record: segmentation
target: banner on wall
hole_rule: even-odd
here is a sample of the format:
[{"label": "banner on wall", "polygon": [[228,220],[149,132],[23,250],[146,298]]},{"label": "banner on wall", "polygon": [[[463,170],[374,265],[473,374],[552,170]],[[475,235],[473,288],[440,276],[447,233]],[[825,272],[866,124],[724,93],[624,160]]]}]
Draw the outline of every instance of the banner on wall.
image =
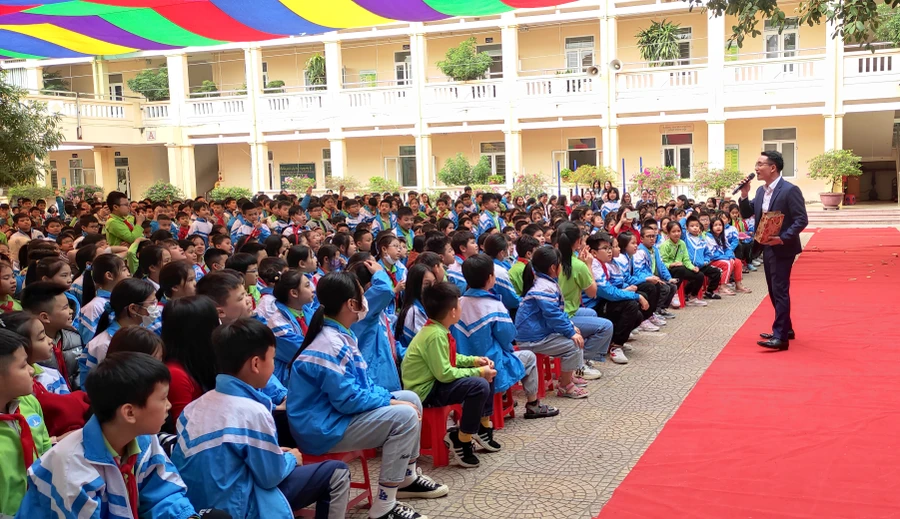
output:
[{"label": "banner on wall", "polygon": [[740,170],[739,157],[739,145],[725,145],[725,162],[724,166],[726,170],[733,170],[738,171]]}]

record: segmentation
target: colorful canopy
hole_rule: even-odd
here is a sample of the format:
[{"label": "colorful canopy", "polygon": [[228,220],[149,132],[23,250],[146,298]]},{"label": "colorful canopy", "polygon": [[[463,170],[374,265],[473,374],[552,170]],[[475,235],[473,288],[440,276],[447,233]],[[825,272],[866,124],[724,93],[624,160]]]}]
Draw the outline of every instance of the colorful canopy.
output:
[{"label": "colorful canopy", "polygon": [[0,0],[0,59],[21,58],[27,59],[80,57],[99,55],[116,55],[142,50],[165,50],[189,46],[209,46],[232,42],[258,41],[296,35],[318,34],[337,29],[371,26],[399,21],[422,22],[457,16],[478,16],[493,15],[519,8],[539,7],[567,3],[573,0],[92,0],[53,0],[38,2],[27,0]]}]

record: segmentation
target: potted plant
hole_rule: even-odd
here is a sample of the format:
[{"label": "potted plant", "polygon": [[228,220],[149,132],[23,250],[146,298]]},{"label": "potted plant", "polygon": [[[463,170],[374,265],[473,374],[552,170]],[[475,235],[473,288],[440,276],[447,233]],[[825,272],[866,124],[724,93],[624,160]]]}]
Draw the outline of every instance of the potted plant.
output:
[{"label": "potted plant", "polygon": [[49,72],[45,70],[42,74],[43,88],[40,92],[45,95],[53,95],[60,92],[71,92],[71,87],[70,82],[63,78],[61,73],[56,71]]},{"label": "potted plant", "polygon": [[641,59],[648,62],[650,67],[665,66],[671,66],[680,56],[679,42],[680,36],[678,30],[681,25],[664,20],[660,22],[652,21],[650,27],[638,31],[636,37]]},{"label": "potted plant", "polygon": [[369,178],[369,190],[374,193],[378,193],[391,192],[389,193],[399,192],[400,186],[398,182],[378,176],[374,176]]},{"label": "potted plant", "polygon": [[476,38],[472,37],[465,40],[455,47],[451,47],[447,52],[444,59],[437,63],[438,68],[447,76],[455,81],[468,81],[482,79],[490,68],[493,60],[491,56],[485,52],[477,53]]},{"label": "potted plant", "polygon": [[288,177],[284,183],[284,187],[289,191],[299,195],[305,194],[308,188],[316,186],[316,181],[314,178],[304,177]]},{"label": "potted plant", "polygon": [[830,183],[831,191],[820,193],[820,198],[825,210],[838,210],[843,199],[842,191],[834,192],[836,187],[843,184],[844,177],[858,176],[862,175],[861,157],[856,155],[851,150],[829,150],[808,160],[809,178],[817,180],[824,180]]},{"label": "potted plant", "polygon": [[[285,82],[282,80],[272,80],[266,84],[264,89],[264,93],[285,93]],[[246,88],[244,85],[244,91]]]},{"label": "potted plant", "polygon": [[488,184],[491,185],[498,185],[503,184],[505,183],[505,179],[504,175],[490,175],[488,178]]},{"label": "potted plant", "polygon": [[201,85],[192,89],[191,93],[191,97],[219,97],[220,95],[216,83],[210,80],[204,80]]},{"label": "potted plant", "polygon": [[234,198],[237,200],[244,198],[249,199],[252,197],[252,193],[249,189],[241,187],[216,187],[209,192],[208,196],[210,200],[223,200],[230,197]]},{"label": "potted plant", "polygon": [[536,174],[526,174],[514,175],[514,181],[511,191],[512,197],[523,196],[524,198],[535,197],[546,189],[545,186],[547,180],[541,172]]},{"label": "potted plant", "polygon": [[174,200],[180,200],[184,198],[183,192],[175,186],[167,182],[160,180],[148,187],[142,198],[149,199],[154,202],[160,202],[164,201],[170,203]]},{"label": "potted plant", "polygon": [[49,204],[55,202],[55,190],[49,187],[32,184],[19,184],[9,188],[6,194],[10,201],[14,201],[20,198],[28,198],[35,202],[42,199]]},{"label": "potted plant", "polygon": [[636,173],[630,178],[631,182],[637,186],[636,193],[642,189],[655,190],[660,198],[663,192],[669,192],[674,185],[680,180],[680,176],[677,170],[671,167],[652,167]]},{"label": "potted plant", "polygon": [[701,192],[721,198],[724,196],[726,190],[738,184],[746,176],[741,171],[737,170],[721,168],[710,168],[708,162],[701,162],[694,165],[692,174],[695,188]]},{"label": "potted plant", "polygon": [[325,181],[325,188],[337,192],[343,187],[345,192],[350,193],[350,192],[358,194],[362,192],[362,183],[357,179],[353,177],[342,177],[326,176]]},{"label": "potted plant", "polygon": [[167,66],[162,66],[157,69],[147,69],[140,72],[133,78],[126,81],[129,89],[144,96],[149,102],[162,101],[167,101],[170,97]]},{"label": "potted plant", "polygon": [[103,189],[95,185],[73,185],[67,189],[64,196],[69,201],[74,201],[76,198],[80,200],[93,200],[98,194],[102,196],[103,192]]},{"label": "potted plant", "polygon": [[326,64],[325,57],[318,53],[307,60],[305,74],[307,84],[311,90],[322,90],[326,88],[327,79],[326,74]]}]

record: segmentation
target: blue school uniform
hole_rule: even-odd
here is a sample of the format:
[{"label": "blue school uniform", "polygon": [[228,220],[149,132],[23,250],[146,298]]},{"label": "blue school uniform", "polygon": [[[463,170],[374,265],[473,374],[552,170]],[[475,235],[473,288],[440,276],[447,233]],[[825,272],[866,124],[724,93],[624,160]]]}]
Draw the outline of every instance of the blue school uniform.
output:
[{"label": "blue school uniform", "polygon": [[454,255],[454,263],[447,268],[447,276],[449,281],[454,283],[459,289],[461,294],[467,290],[467,283],[463,275],[462,270],[463,258],[458,255]]},{"label": "blue school uniform", "polygon": [[297,467],[297,461],[293,454],[281,450],[272,413],[272,402],[253,387],[232,376],[219,374],[216,379],[216,387],[186,407],[177,422],[178,439],[171,457],[187,485],[189,499],[200,506],[216,508],[227,512],[236,518],[293,518],[293,513],[288,502],[277,486]]},{"label": "blue school uniform", "polygon": [[392,212],[389,216],[389,220],[384,220],[380,213],[372,219],[370,229],[375,237],[380,231],[387,230],[394,230],[397,226],[397,218]]},{"label": "blue school uniform", "polygon": [[[270,293],[263,294],[257,307],[257,315],[265,318],[265,322],[273,332],[276,338],[275,368],[274,375],[282,384],[287,384],[290,373],[290,368],[303,342],[305,335],[299,322],[287,306],[277,301]],[[301,318],[307,327],[310,323],[312,314],[308,314],[304,312]],[[268,287],[267,291],[272,292]]]},{"label": "blue school uniform", "polygon": [[699,236],[695,236],[687,234],[684,239],[691,262],[695,267],[702,268],[710,263],[709,244],[705,235],[701,233]]},{"label": "blue school uniform", "polygon": [[[70,308],[74,309],[73,310],[73,315],[76,316],[80,315],[81,305],[80,298],[77,297],[72,293],[68,291],[65,294],[68,300]],[[73,321],[73,327],[76,331],[80,331],[80,324]]]},{"label": "blue school uniform", "polygon": [[606,202],[601,206],[600,210],[601,216],[605,219],[608,214],[619,210],[621,206],[620,202],[617,200],[615,201],[610,201]]},{"label": "blue school uniform", "polygon": [[498,213],[491,213],[484,209],[479,218],[477,227],[475,230],[475,234],[476,238],[485,232],[489,232],[492,228],[496,228],[502,232],[502,229],[506,227],[505,221],[500,217]]},{"label": "blue school uniform", "polygon": [[513,311],[517,310],[521,301],[512,283],[508,272],[509,266],[498,260],[494,259],[494,266],[495,284],[491,291],[500,297],[503,304],[508,310]]},{"label": "blue school uniform", "polygon": [[652,252],[644,245],[640,244],[634,258],[635,275],[639,278],[646,278],[654,275],[658,276],[661,280],[668,282],[672,277],[668,269],[662,260],[660,250],[655,246]]},{"label": "blue school uniform", "polygon": [[402,360],[408,347],[412,340],[418,332],[424,326],[428,319],[425,310],[420,301],[416,300],[405,316],[402,335],[398,338],[397,345],[398,357]]},{"label": "blue school uniform", "polygon": [[239,214],[235,219],[234,223],[230,227],[231,231],[230,236],[232,243],[236,246],[239,240],[244,236],[254,236],[255,232],[255,238],[259,243],[263,243],[272,233],[266,224],[263,224],[257,229],[251,224],[246,221],[243,216]]},{"label": "blue school uniform", "polygon": [[390,391],[397,391],[401,389],[401,385],[395,358],[396,353],[391,322],[386,310],[394,301],[393,284],[385,271],[378,271],[373,275],[370,286],[365,294],[369,309],[365,318],[353,324],[350,328],[358,338],[358,348],[366,362],[369,375],[376,384]]},{"label": "blue school uniform", "polygon": [[468,289],[460,300],[462,309],[459,322],[451,327],[451,332],[457,344],[457,352],[466,355],[489,357],[495,364],[497,374],[494,380],[494,391],[498,393],[506,391],[525,376],[525,367],[515,355],[512,343],[516,336],[516,328],[499,295],[480,289]]},{"label": "blue school uniform", "polygon": [[582,296],[582,306],[593,308],[599,303],[635,300],[639,299],[637,292],[626,291],[613,284],[610,278],[610,271],[614,269],[618,271],[618,267],[611,263],[602,263],[599,261],[592,262],[592,273],[594,277],[597,288],[597,294],[595,298],[589,298],[583,291]]},{"label": "blue school uniform", "polygon": [[84,306],[76,318],[76,328],[84,344],[88,343],[93,339],[96,334],[97,326],[102,315],[108,307],[110,295],[109,291],[99,289],[96,293],[95,297]]},{"label": "blue school uniform", "polygon": [[[392,279],[390,279],[392,274],[398,283],[405,282],[407,275],[407,268],[401,263],[399,261],[394,264],[393,268],[389,267],[382,259],[377,262],[383,268],[391,283],[391,289],[394,289],[394,283]],[[396,322],[396,314],[397,310],[396,305],[396,294],[386,309],[386,312],[390,320],[392,325]]]},{"label": "blue school uniform", "polygon": [[[70,434],[33,464],[28,472],[29,485],[16,519],[130,519],[134,517],[129,500],[125,481],[103,435],[100,424],[96,417],[92,417],[83,428]],[[138,490],[138,516],[145,518],[185,519],[197,513],[186,495],[186,487],[176,469],[164,452],[155,435],[137,436],[134,442],[137,460],[134,469]]]},{"label": "blue school uniform", "polygon": [[212,230],[213,224],[206,219],[197,217],[192,223],[188,231],[188,235],[198,235],[203,239],[204,243],[208,248],[209,244],[209,235]]},{"label": "blue school uniform", "polygon": [[289,422],[293,430],[304,432],[295,437],[302,452],[318,455],[328,452],[341,440],[351,421],[359,414],[390,405],[392,395],[384,388],[376,384],[369,375],[368,366],[357,346],[357,335],[330,318],[325,318],[323,329],[293,363],[290,381],[290,391],[293,396],[288,402],[287,411]]},{"label": "blue school uniform", "polygon": [[565,302],[557,281],[542,273],[536,272],[535,282],[531,289],[525,294],[516,316],[515,327],[515,337],[518,342],[537,342],[545,339],[552,334],[557,334],[567,337],[572,337],[575,333],[574,325],[565,310]]}]

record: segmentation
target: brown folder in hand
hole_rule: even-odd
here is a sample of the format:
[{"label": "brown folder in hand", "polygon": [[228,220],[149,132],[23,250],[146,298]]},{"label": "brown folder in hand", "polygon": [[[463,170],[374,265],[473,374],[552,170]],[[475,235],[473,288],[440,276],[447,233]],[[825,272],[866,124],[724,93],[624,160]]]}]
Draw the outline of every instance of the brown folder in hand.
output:
[{"label": "brown folder in hand", "polygon": [[778,211],[770,211],[763,214],[756,227],[755,240],[761,244],[765,244],[772,238],[779,237],[784,218],[784,214]]}]

